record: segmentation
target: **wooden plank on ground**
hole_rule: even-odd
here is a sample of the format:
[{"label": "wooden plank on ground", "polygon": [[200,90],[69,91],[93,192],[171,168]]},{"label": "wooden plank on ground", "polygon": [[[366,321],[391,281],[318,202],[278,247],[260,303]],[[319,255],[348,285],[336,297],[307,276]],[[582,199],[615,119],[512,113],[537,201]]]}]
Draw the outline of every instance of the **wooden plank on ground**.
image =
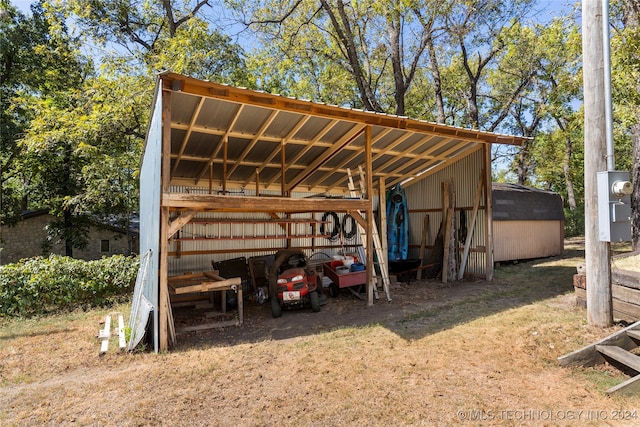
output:
[{"label": "wooden plank on ground", "polygon": [[623,395],[636,395],[640,394],[640,375],[632,377],[625,381],[607,390],[606,393],[610,395],[612,394]]},{"label": "wooden plank on ground", "polygon": [[105,319],[104,328],[100,332],[99,337],[101,340],[101,346],[100,353],[107,353],[109,345],[109,340],[111,336],[111,316],[107,315]]},{"label": "wooden plank on ground", "polygon": [[617,346],[605,345],[596,345],[596,350],[605,356],[618,362],[630,368],[635,371],[640,373],[640,356],[633,354],[628,351],[621,348]]},{"label": "wooden plank on ground", "polygon": [[118,327],[119,347],[120,351],[123,351],[126,346],[126,339],[124,325],[124,319],[123,314],[119,313],[118,314]]},{"label": "wooden plank on ground", "polygon": [[182,333],[196,331],[204,330],[222,327],[237,326],[239,325],[239,321],[234,319],[234,320],[225,321],[208,323],[204,324],[189,326],[176,328],[176,333]]},{"label": "wooden plank on ground", "polygon": [[588,345],[558,358],[560,365],[565,367],[572,366],[592,366],[604,362],[604,358],[596,349],[596,345],[612,345],[620,347],[626,350],[631,350],[637,346],[627,335],[627,330],[635,330],[640,329],[640,322],[637,322],[625,328],[620,330],[615,333],[596,342]]},{"label": "wooden plank on ground", "polygon": [[640,306],[640,290],[630,288],[622,285],[612,284],[612,297],[621,301],[633,304]]},{"label": "wooden plank on ground", "polygon": [[621,270],[616,268],[612,268],[611,271],[612,283],[615,284],[625,286],[631,288],[640,289],[640,273],[628,270]]}]

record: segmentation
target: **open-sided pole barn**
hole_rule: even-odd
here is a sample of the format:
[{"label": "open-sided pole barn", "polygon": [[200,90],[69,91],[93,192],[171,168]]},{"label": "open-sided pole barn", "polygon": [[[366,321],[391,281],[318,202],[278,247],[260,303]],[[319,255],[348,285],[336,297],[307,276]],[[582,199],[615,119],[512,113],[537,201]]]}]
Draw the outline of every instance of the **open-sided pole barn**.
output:
[{"label": "open-sided pole barn", "polygon": [[[259,222],[291,230],[295,222],[305,221],[314,227],[318,222],[313,214],[330,210],[351,214],[370,237],[373,231],[376,194],[383,196],[386,189],[403,182],[406,187],[449,171],[447,167],[465,161],[463,178],[456,177],[456,184],[473,198],[481,170],[480,184],[490,189],[490,150],[493,143],[521,144],[521,138],[465,129],[395,116],[343,108],[222,85],[167,72],[159,74],[141,171],[141,208],[140,253],[149,255],[141,293],[153,306],[155,312],[153,330],[156,352],[170,346],[171,311],[168,289],[170,271],[183,273],[195,269],[188,259],[227,252],[236,254],[271,249],[251,242],[264,241],[266,235],[246,234],[234,239],[232,232],[224,232],[226,238],[206,232],[198,237],[216,246],[185,250],[179,233],[188,225],[203,220],[209,223],[236,221],[242,227]],[[485,257],[485,274],[490,275],[491,265],[490,216],[484,214],[483,225],[476,228],[483,243],[477,250]],[[364,168],[364,189],[362,197],[349,197],[347,170],[357,171]],[[314,236],[299,235],[292,231],[271,243],[273,248],[300,246]],[[373,304],[374,268],[367,268],[367,304]],[[374,265],[372,239],[366,239],[366,265]],[[442,203],[442,198],[408,192],[409,197],[434,199],[432,211]],[[479,207],[490,209],[490,191],[486,191]],[[473,203],[469,201],[466,206],[470,211]]]}]

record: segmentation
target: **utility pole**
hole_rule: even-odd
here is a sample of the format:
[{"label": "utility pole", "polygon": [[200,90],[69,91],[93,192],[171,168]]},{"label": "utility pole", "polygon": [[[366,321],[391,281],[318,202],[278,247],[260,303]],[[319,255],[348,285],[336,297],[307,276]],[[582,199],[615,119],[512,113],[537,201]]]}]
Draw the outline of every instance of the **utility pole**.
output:
[{"label": "utility pole", "polygon": [[604,43],[610,41],[604,39],[604,25],[608,25],[608,16],[603,16],[603,0],[582,0],[582,33],[584,92],[584,148],[585,226],[585,245],[587,297],[587,324],[599,327],[606,327],[613,324],[613,316],[610,265],[610,243],[599,240],[597,172],[607,171],[606,144],[606,112]]}]

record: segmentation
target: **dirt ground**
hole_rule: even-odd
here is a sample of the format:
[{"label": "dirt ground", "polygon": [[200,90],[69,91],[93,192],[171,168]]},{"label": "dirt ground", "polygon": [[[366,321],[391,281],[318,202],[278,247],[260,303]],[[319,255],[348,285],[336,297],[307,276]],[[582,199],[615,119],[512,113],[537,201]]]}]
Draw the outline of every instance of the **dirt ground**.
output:
[{"label": "dirt ground", "polygon": [[[605,390],[628,378],[609,366],[569,369],[558,366],[558,357],[620,329],[621,324],[604,329],[587,326],[584,310],[576,306],[571,279],[583,253],[570,247],[563,257],[500,266],[493,281],[464,281],[445,285],[435,280],[394,284],[391,289],[392,302],[387,303],[383,292],[372,308],[345,290],[315,313],[308,309],[285,311],[280,319],[272,319],[268,304],[246,303],[244,326],[179,334],[177,349],[158,355],[147,352],[124,354],[113,351],[99,357],[96,331],[108,310],[78,312],[48,318],[0,322],[0,425],[117,425],[262,426],[273,425],[352,426],[551,425],[639,425],[640,397],[607,396]],[[127,313],[127,305],[111,309]]]},{"label": "dirt ground", "polygon": [[[375,300],[373,306],[367,306],[365,301],[357,297],[347,288],[342,288],[337,298],[330,297],[325,289],[327,303],[322,306],[320,312],[314,314],[309,307],[301,308],[283,309],[283,316],[276,319],[272,318],[269,303],[244,302],[244,325],[240,329],[235,327],[183,333],[177,335],[178,349],[183,349],[199,346],[234,344],[256,342],[267,340],[282,340],[316,334],[346,327],[359,327],[375,324],[381,325],[408,339],[450,326],[441,324],[435,318],[433,326],[422,322],[408,322],[406,317],[429,310],[436,311],[469,299],[480,298],[488,294],[500,292],[510,285],[496,281],[489,282],[482,280],[463,281],[455,284],[445,284],[437,280],[413,280],[402,282],[395,280],[390,285],[391,302],[389,302],[383,289],[379,289],[379,298]],[[178,326],[182,319],[194,314],[193,310],[174,311]],[[501,301],[494,309],[499,310],[505,309],[505,301]],[[486,314],[491,310],[488,306],[480,314]],[[467,313],[468,320],[472,319],[473,313]],[[513,301],[512,304],[522,304],[524,301]],[[221,321],[230,316],[220,316]],[[354,290],[365,290],[354,286]],[[367,295],[360,294],[365,300]],[[544,297],[537,294],[535,298]]]}]

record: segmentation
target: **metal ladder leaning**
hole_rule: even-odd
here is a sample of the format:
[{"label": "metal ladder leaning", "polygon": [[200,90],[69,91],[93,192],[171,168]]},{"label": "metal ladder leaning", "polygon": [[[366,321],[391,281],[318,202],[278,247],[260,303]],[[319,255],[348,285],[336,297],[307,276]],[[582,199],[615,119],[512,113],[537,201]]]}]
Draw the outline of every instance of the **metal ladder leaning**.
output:
[{"label": "metal ladder leaning", "polygon": [[[378,261],[378,267],[382,278],[383,286],[388,302],[392,301],[390,293],[390,282],[387,264],[383,252],[377,226],[374,220],[372,223],[372,235],[374,248]],[[351,198],[356,198],[361,197],[357,194],[350,169],[347,167],[348,179],[348,186]],[[366,250],[367,245],[367,239],[366,230],[356,221],[362,244]],[[364,194],[364,171],[361,165],[359,167],[361,194]],[[374,291],[376,299],[379,299],[377,286],[374,286]]]}]

